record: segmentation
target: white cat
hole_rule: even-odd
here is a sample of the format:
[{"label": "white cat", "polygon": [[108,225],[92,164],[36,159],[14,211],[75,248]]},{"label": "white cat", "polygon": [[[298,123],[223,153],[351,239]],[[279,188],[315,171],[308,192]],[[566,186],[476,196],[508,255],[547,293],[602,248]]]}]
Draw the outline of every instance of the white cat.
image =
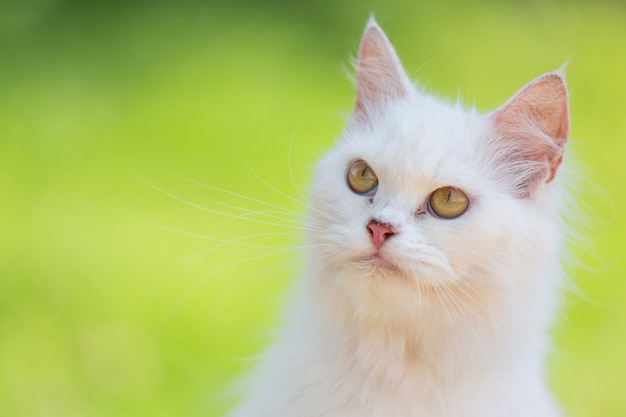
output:
[{"label": "white cat", "polygon": [[562,190],[557,176],[569,130],[568,92],[560,73],[545,74],[531,82],[499,109],[486,115],[444,103],[418,92],[407,77],[388,39],[372,19],[365,30],[359,52],[356,108],[340,141],[318,164],[312,189],[307,231],[311,260],[296,285],[286,327],[279,333],[279,341],[263,358],[246,400],[231,414],[235,417],[552,417],[561,415],[544,383],[544,356],[549,343],[546,332],[556,306],[558,287],[563,275],[559,260],[563,242],[558,221]]}]

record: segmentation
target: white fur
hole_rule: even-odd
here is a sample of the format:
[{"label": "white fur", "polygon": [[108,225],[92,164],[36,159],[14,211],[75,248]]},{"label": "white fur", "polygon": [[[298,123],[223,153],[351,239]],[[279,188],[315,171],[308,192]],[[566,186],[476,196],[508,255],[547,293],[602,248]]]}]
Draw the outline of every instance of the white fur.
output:
[{"label": "white fur", "polygon": [[[251,384],[249,396],[231,416],[238,417],[554,417],[560,415],[543,381],[543,360],[548,345],[546,333],[556,306],[556,290],[562,275],[559,259],[562,238],[558,227],[560,192],[559,179],[540,184],[531,197],[521,197],[515,193],[515,182],[528,173],[518,166],[510,169],[502,165],[508,146],[497,140],[492,115],[483,115],[435,100],[410,88],[407,94],[381,105],[364,120],[353,119],[335,148],[320,161],[314,176],[309,217],[310,261],[294,289],[287,324],[280,333],[278,342],[264,357]],[[436,217],[426,207],[431,191],[448,184],[460,188],[470,197],[470,207],[460,218],[447,220]],[[346,168],[355,158],[367,161],[380,179],[374,199],[351,192],[346,183]],[[395,226],[399,232],[383,245],[380,262],[368,258],[374,251],[366,227],[372,216]]]}]

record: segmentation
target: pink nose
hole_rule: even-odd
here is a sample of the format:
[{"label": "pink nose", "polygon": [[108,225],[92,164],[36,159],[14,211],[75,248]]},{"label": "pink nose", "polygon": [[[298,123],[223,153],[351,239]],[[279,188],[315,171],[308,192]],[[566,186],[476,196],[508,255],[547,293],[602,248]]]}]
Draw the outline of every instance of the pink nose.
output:
[{"label": "pink nose", "polygon": [[391,226],[374,221],[371,221],[367,226],[372,239],[372,242],[377,251],[379,251],[386,241],[394,235],[396,234],[391,227]]}]

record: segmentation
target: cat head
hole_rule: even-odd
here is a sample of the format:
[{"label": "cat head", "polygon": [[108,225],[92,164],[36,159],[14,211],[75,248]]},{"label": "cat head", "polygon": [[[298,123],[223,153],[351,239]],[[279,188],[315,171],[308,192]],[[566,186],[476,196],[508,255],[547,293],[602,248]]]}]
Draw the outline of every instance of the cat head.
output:
[{"label": "cat head", "polygon": [[465,110],[461,105],[450,105],[417,91],[407,76],[392,46],[373,19],[367,26],[361,42],[357,65],[358,77],[355,110],[343,135],[334,148],[318,164],[313,183],[309,233],[316,250],[320,270],[317,275],[324,301],[348,317],[363,317],[388,323],[397,320],[409,320],[416,314],[427,315],[438,302],[459,307],[504,302],[498,294],[538,287],[540,271],[554,267],[559,245],[556,211],[559,189],[557,176],[569,130],[568,93],[562,76],[556,73],[546,74],[530,82],[500,108],[488,114]]}]

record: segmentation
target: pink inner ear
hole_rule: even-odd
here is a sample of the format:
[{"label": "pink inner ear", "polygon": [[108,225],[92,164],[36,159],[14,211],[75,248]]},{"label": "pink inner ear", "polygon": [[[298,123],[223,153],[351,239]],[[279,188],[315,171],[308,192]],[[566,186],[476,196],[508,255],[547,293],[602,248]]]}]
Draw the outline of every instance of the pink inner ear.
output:
[{"label": "pink inner ear", "polygon": [[361,42],[357,67],[358,73],[356,108],[357,113],[366,117],[371,110],[390,99],[408,94],[410,83],[394,50],[384,33],[372,19],[366,29]]},{"label": "pink inner ear", "polygon": [[568,92],[563,79],[557,74],[546,74],[534,80],[521,90],[501,108],[494,115],[494,124],[501,135],[501,140],[509,141],[513,140],[523,142],[512,148],[518,148],[517,158],[546,164],[546,172],[540,176],[546,182],[552,181],[562,160],[562,154],[569,132]]},{"label": "pink inner ear", "polygon": [[504,106],[497,114],[495,123],[510,124],[519,123],[519,116],[529,119],[536,123],[543,133],[557,141],[566,142],[569,131],[568,98],[567,90],[562,78],[556,74],[548,74],[538,78],[525,87]]}]

